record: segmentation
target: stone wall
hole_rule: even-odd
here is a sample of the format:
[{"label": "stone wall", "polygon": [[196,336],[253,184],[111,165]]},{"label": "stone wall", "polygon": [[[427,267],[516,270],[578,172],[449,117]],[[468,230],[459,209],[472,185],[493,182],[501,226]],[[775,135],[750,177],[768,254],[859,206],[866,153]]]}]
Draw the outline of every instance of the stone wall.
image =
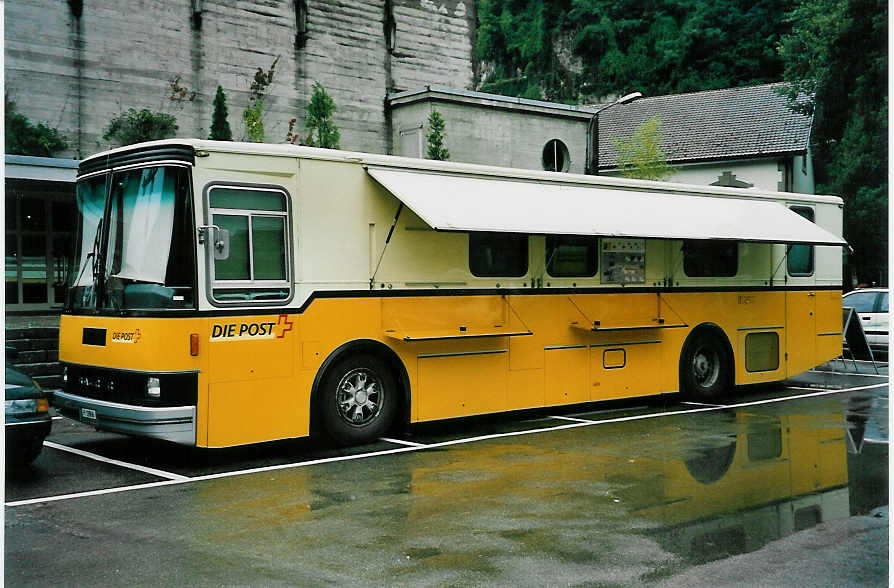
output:
[{"label": "stone wall", "polygon": [[[191,1],[135,0],[124,4],[107,0],[85,0],[80,18],[73,16],[69,3],[58,0],[16,0],[5,5],[5,89],[20,111],[34,122],[49,122],[69,138],[73,148],[57,156],[83,157],[112,146],[101,137],[110,118],[130,108],[143,108],[175,114],[180,128],[178,136],[208,136],[213,98],[219,83],[227,94],[230,124],[236,140],[245,137],[241,114],[247,104],[250,81],[258,67],[267,70],[279,57],[266,105],[265,125],[267,142],[285,141],[289,120],[294,117],[303,136],[304,111],[314,80],[322,83],[337,104],[336,123],[341,132],[341,145],[344,149],[389,153],[391,127],[384,100],[388,93],[430,83],[466,89],[473,84],[474,0],[393,0],[393,12],[397,30],[397,45],[392,53],[386,48],[384,26],[386,0],[307,0],[307,32],[304,44],[296,44],[296,11],[301,0],[203,0],[200,30],[194,26]],[[172,99],[173,83],[187,91],[183,99]]]}]

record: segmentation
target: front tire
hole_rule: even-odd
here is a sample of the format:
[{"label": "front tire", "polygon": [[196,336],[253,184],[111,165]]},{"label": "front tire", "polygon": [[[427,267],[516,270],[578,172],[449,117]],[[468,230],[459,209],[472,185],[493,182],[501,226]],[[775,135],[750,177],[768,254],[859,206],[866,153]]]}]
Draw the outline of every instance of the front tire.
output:
[{"label": "front tire", "polygon": [[355,445],[367,443],[381,436],[390,428],[396,414],[398,394],[394,373],[387,364],[375,355],[359,354],[347,357],[337,362],[328,372],[323,382],[321,402],[323,424],[328,435],[340,445]]},{"label": "front tire", "polygon": [[706,330],[690,336],[684,345],[680,361],[680,376],[682,391],[686,397],[697,400],[710,400],[715,399],[729,392],[732,376],[732,362],[725,344],[719,336]]}]

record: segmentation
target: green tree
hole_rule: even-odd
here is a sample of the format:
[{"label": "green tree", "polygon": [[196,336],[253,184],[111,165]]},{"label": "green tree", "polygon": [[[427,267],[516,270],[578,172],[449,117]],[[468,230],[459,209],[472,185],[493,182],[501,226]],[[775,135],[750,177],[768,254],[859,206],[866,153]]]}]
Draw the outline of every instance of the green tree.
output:
[{"label": "green tree", "polygon": [[791,0],[662,0],[480,0],[476,53],[485,74],[480,89],[510,95],[567,102],[595,102],[602,97],[635,90],[654,95],[757,84],[778,81],[782,71],[782,61],[774,49],[781,38],[792,26],[778,17],[792,6]]},{"label": "green tree", "polygon": [[837,194],[844,198],[844,236],[854,250],[851,262],[859,281],[883,283],[887,280],[888,237],[886,226],[888,199],[888,158],[887,135],[888,114],[887,3],[880,0],[802,0],[787,18],[792,28],[779,45],[779,52],[785,63],[785,79],[791,83],[787,93],[792,109],[814,113],[814,128],[811,136],[817,192]]},{"label": "green tree", "polygon": [[427,158],[434,160],[448,160],[451,154],[445,145],[446,135],[445,131],[446,123],[439,111],[433,110],[430,114],[428,120],[429,130],[426,136],[427,142]]},{"label": "green tree", "polygon": [[108,141],[115,141],[121,145],[127,145],[140,142],[164,139],[173,137],[179,128],[174,116],[164,113],[151,111],[147,109],[138,110],[131,108],[125,112],[112,118],[105,130],[103,138]]},{"label": "green tree", "polygon": [[51,157],[57,152],[67,149],[69,145],[65,137],[58,132],[58,130],[42,123],[32,124],[27,117],[16,111],[15,103],[5,94],[5,148],[7,154],[46,157]]},{"label": "green tree", "polygon": [[222,87],[218,85],[213,104],[213,109],[211,129],[209,139],[213,140],[232,141],[232,134],[228,119],[228,110],[226,102],[226,97]]},{"label": "green tree", "polygon": [[339,149],[340,133],[332,118],[337,106],[320,82],[314,82],[311,97],[306,109],[305,126],[307,130],[306,145],[310,146],[334,149]]},{"label": "green tree", "polygon": [[668,166],[666,155],[661,146],[662,133],[660,117],[653,116],[638,127],[630,137],[622,139],[613,137],[613,143],[618,153],[618,165],[624,177],[652,180],[666,180],[676,172]]}]

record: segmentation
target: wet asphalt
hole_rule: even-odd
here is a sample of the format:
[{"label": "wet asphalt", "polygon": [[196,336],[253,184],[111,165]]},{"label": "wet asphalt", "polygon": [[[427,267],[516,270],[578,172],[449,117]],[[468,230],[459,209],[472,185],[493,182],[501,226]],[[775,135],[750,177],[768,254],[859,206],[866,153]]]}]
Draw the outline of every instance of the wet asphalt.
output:
[{"label": "wet asphalt", "polygon": [[6,471],[5,578],[8,585],[283,585],[467,586],[792,585],[888,585],[888,389],[885,376],[811,372],[781,386],[743,389],[717,406],[690,404],[673,397],[457,420],[416,426],[373,444],[344,450],[312,438],[225,450],[202,451],[99,432],[68,420],[58,420],[41,456],[30,468]]}]

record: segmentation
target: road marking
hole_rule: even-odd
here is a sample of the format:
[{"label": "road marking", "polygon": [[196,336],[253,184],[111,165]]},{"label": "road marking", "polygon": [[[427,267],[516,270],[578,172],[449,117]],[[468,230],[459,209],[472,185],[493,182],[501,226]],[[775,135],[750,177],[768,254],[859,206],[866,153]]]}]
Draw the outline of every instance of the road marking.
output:
[{"label": "road marking", "polygon": [[409,441],[397,439],[381,437],[380,440],[391,443],[413,447],[428,447],[428,445]]},{"label": "road marking", "polygon": [[697,406],[710,407],[716,407],[725,406],[723,405],[713,404],[696,402],[690,401],[685,401],[680,404]]},{"label": "road marking", "polygon": [[808,373],[823,374],[823,375],[827,374],[845,376],[877,377],[888,377],[888,374],[878,373],[865,373],[843,372],[834,371],[818,370],[808,370]]},{"label": "road marking", "polygon": [[806,398],[851,392],[888,386],[886,383],[877,384],[838,390],[818,390],[810,388],[786,387],[790,389],[815,390],[811,393],[799,395],[732,404],[630,416],[599,420],[572,422],[564,425],[504,433],[499,433],[430,444],[418,447],[409,446],[360,454],[341,456],[233,471],[144,484],[8,502],[4,506],[11,507],[65,500],[180,484],[191,483],[287,469],[293,469],[336,462],[349,461],[404,453],[415,452],[494,439],[521,436],[598,425],[724,410],[775,403]]},{"label": "road marking", "polygon": [[101,462],[115,465],[172,480],[187,481],[191,478],[177,474],[126,462],[104,457],[100,455],[77,449],[49,441],[44,441],[45,446],[91,459]]},{"label": "road marking", "polygon": [[569,421],[583,423],[592,423],[596,421],[591,420],[576,418],[569,417],[556,415],[550,415],[549,418]]}]

